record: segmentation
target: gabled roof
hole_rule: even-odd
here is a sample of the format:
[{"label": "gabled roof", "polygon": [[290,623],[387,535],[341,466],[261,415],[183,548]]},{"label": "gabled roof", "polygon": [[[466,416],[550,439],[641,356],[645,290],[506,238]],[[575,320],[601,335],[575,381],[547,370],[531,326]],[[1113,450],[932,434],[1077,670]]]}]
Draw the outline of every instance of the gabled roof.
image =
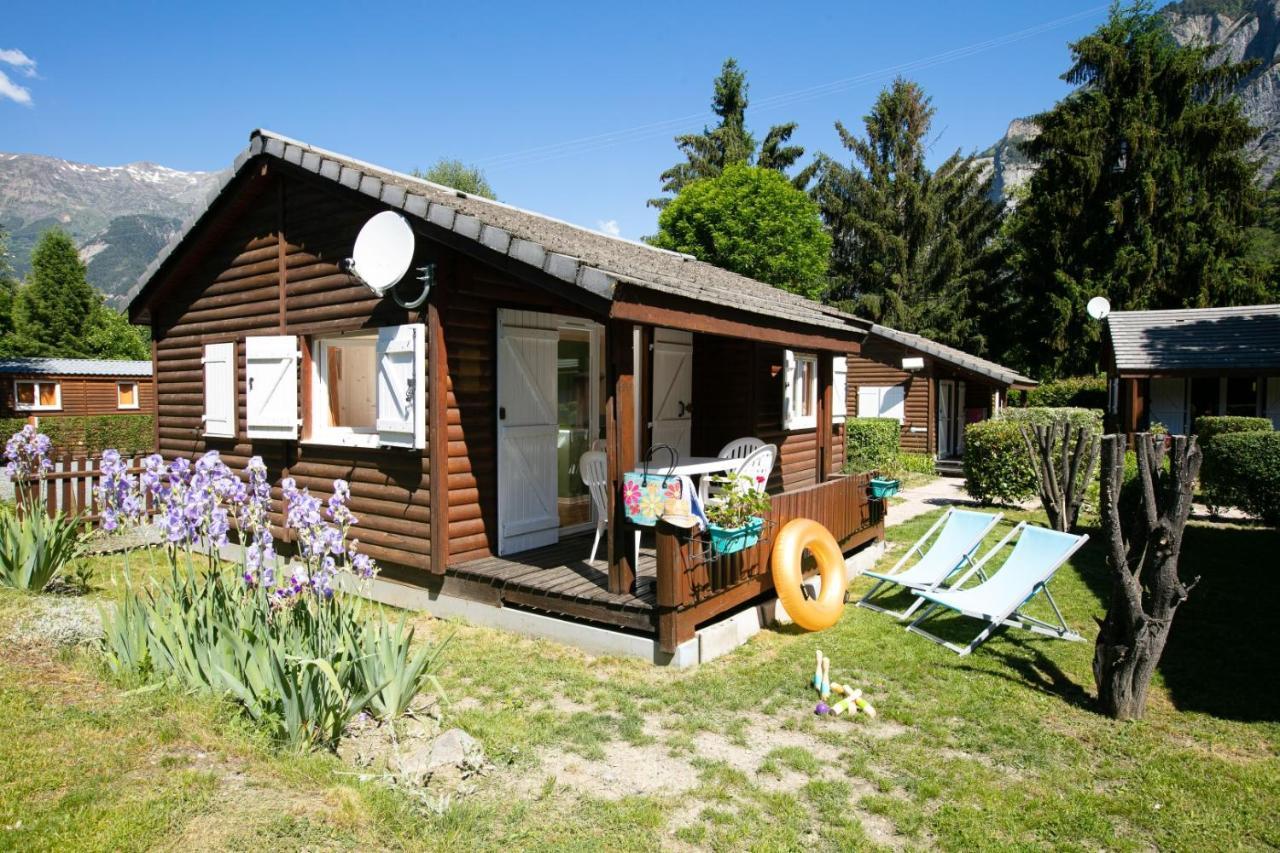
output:
[{"label": "gabled roof", "polygon": [[1034,387],[1037,382],[997,363],[976,357],[957,349],[913,333],[902,332],[876,323],[868,333],[904,345],[929,355],[938,360],[1005,385],[1020,387]]},{"label": "gabled roof", "polygon": [[1117,371],[1121,373],[1152,373],[1224,369],[1237,370],[1280,370],[1280,304],[1220,308],[1129,311],[1114,311],[1106,318],[1105,325]]},{"label": "gabled roof", "polygon": [[58,358],[12,358],[0,359],[0,374],[13,375],[86,375],[148,377],[152,375],[152,363],[148,361]]},{"label": "gabled roof", "polygon": [[495,201],[472,196],[441,185],[331,152],[264,130],[253,131],[248,148],[241,153],[202,206],[144,272],[129,295],[131,317],[136,317],[174,254],[236,175],[258,156],[279,159],[345,187],[366,194],[407,215],[431,223],[604,298],[611,300],[619,283],[851,335],[860,340],[869,324],[851,315],[687,256],[601,233]]}]

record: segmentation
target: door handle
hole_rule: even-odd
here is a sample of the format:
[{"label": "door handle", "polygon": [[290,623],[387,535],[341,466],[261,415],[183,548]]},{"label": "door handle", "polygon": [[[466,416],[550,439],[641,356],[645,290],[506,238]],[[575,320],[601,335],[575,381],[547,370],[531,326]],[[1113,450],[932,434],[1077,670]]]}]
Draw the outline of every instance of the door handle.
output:
[{"label": "door handle", "polygon": [[683,401],[678,401],[678,418],[682,418],[687,414],[691,413],[691,404],[687,404]]},{"label": "door handle", "polygon": [[498,415],[500,420],[505,420],[506,416],[505,407],[499,407]]}]

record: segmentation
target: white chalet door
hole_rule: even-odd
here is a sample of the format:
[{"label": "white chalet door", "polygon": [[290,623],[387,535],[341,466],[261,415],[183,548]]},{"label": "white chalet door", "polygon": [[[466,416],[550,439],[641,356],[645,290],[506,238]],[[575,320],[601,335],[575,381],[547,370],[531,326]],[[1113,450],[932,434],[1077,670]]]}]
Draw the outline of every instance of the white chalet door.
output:
[{"label": "white chalet door", "polygon": [[1266,416],[1270,418],[1275,429],[1280,431],[1280,377],[1271,377],[1266,380]]},{"label": "white chalet door", "polygon": [[1171,434],[1181,435],[1187,432],[1187,415],[1186,380],[1181,378],[1152,378],[1149,384],[1149,421],[1162,423]]},{"label": "white chalet door", "polygon": [[954,380],[939,380],[938,385],[937,434],[937,457],[944,459],[952,456],[954,449],[953,444],[954,440],[955,384]]},{"label": "white chalet door", "polygon": [[652,445],[669,444],[682,456],[690,456],[692,417],[692,333],[659,328],[654,333],[653,350]]},{"label": "white chalet door", "polygon": [[500,322],[498,364],[498,440],[499,554],[507,554],[555,543],[558,539],[559,520],[557,500],[557,441],[559,425],[557,406],[557,359],[558,331],[512,326]]}]

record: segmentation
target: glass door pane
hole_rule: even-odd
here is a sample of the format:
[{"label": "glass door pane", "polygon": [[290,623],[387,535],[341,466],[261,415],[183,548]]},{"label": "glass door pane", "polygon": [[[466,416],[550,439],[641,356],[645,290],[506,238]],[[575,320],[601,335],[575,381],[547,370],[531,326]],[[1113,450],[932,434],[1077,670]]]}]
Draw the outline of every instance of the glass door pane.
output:
[{"label": "glass door pane", "polygon": [[561,329],[557,354],[557,383],[559,428],[558,439],[558,509],[561,528],[592,522],[591,499],[578,471],[580,455],[590,450],[594,420],[592,386],[591,334],[584,330]]}]

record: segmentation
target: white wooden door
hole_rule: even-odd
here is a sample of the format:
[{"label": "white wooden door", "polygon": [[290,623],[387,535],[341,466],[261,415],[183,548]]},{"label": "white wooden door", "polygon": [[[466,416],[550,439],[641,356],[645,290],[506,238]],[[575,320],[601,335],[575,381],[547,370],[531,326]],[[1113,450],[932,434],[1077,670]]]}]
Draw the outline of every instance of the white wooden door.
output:
[{"label": "white wooden door", "polygon": [[1280,431],[1280,377],[1271,377],[1266,379],[1266,407],[1265,412],[1276,430]]},{"label": "white wooden door", "polygon": [[1187,433],[1187,414],[1186,379],[1179,379],[1152,378],[1150,382],[1150,398],[1149,421],[1162,423],[1171,434],[1179,435]]},{"label": "white wooden door", "polygon": [[692,333],[660,328],[655,330],[653,348],[652,444],[669,444],[682,456],[690,456],[692,416]]},{"label": "white wooden door", "polygon": [[953,380],[938,380],[937,437],[937,454],[939,458],[947,458],[953,455],[954,449],[953,444],[954,438],[955,384]]},{"label": "white wooden door", "polygon": [[507,554],[555,543],[558,539],[559,518],[557,508],[557,354],[558,332],[554,330],[521,327],[500,323],[498,363],[499,527],[499,554]]}]

